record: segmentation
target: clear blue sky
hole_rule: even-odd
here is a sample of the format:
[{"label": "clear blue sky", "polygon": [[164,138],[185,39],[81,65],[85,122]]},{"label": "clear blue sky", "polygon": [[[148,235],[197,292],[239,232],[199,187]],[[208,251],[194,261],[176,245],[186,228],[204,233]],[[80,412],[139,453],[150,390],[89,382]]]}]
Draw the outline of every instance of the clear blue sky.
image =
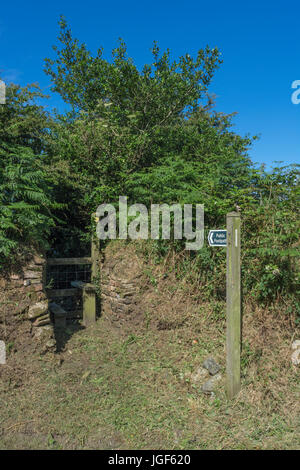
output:
[{"label": "clear blue sky", "polygon": [[[291,103],[291,85],[294,80],[300,80],[300,1],[217,1],[211,2],[199,0],[186,1],[168,0],[137,1],[131,0],[119,1],[86,0],[82,2],[67,0],[54,0],[50,2],[14,0],[0,4],[0,74],[5,81],[13,81],[22,85],[37,81],[45,93],[50,93],[50,81],[43,71],[43,58],[53,56],[51,45],[56,43],[59,14],[64,15],[75,36],[93,52],[103,45],[107,58],[120,36],[127,44],[129,53],[139,67],[152,59],[149,50],[156,39],[162,49],[169,47],[173,55],[194,54],[204,45],[216,46],[221,50],[224,62],[212,81],[209,92],[217,94],[217,110],[227,113],[239,112],[235,119],[235,130],[241,134],[260,134],[261,138],[249,153],[254,162],[265,162],[269,166],[275,160],[281,160],[287,163],[300,163],[300,106]],[[64,109],[58,96],[53,95],[48,104]]]}]

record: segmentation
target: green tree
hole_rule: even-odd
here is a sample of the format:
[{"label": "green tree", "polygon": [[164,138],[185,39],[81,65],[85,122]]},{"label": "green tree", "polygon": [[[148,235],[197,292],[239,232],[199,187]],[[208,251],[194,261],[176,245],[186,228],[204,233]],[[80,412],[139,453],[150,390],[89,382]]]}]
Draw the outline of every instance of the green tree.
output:
[{"label": "green tree", "polygon": [[[152,47],[152,62],[139,69],[128,55],[123,40],[112,52],[111,61],[105,59],[102,48],[94,56],[72,34],[63,17],[60,22],[59,47],[54,45],[55,59],[46,59],[45,70],[52,80],[53,87],[71,107],[72,111],[55,119],[49,137],[49,164],[57,175],[57,168],[63,168],[60,174],[61,202],[69,203],[67,216],[71,232],[79,235],[88,232],[91,213],[103,202],[117,203],[119,195],[129,195],[129,202],[154,203],[205,203],[205,229],[224,227],[226,213],[238,205],[242,208],[243,222],[243,276],[245,292],[264,302],[290,295],[294,306],[297,282],[296,239],[299,228],[297,203],[299,196],[299,181],[296,168],[278,168],[272,173],[255,169],[247,153],[255,138],[238,136],[232,128],[232,115],[215,112],[213,100],[208,93],[212,78],[221,61],[218,48],[201,48],[195,59],[188,54],[171,61],[170,51],[161,52],[157,44]],[[189,271],[197,273],[196,278],[204,293],[224,296],[224,290],[220,289],[225,277],[225,253],[206,247],[188,259]],[[157,244],[161,254],[166,252],[164,241]],[[179,243],[171,248],[183,249]]]},{"label": "green tree", "polygon": [[53,91],[60,93],[64,100],[72,106],[73,111],[66,116],[57,120],[52,146],[53,156],[66,161],[81,180],[87,209],[91,212],[101,202],[114,202],[119,194],[126,194],[134,200],[142,197],[141,202],[151,202],[151,191],[167,203],[172,192],[172,199],[178,199],[177,189],[180,185],[180,200],[191,199],[191,192],[201,203],[209,199],[208,205],[216,205],[224,191],[224,184],[229,188],[245,185],[250,162],[247,156],[247,149],[251,143],[251,139],[238,136],[231,129],[231,117],[213,112],[211,98],[206,96],[214,72],[221,62],[219,49],[207,47],[199,50],[195,60],[188,54],[171,62],[169,51],[161,53],[156,43],[152,49],[153,61],[151,65],[146,64],[140,72],[128,54],[123,40],[112,53],[112,61],[105,60],[100,48],[94,58],[84,45],[74,38],[63,17],[60,22],[60,36],[61,50],[55,45],[56,59],[46,59],[45,70],[53,82]]}]

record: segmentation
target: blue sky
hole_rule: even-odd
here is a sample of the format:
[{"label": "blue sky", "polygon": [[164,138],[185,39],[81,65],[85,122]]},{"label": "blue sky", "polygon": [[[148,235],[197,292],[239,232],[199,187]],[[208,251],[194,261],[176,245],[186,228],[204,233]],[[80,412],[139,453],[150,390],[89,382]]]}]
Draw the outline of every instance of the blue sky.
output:
[{"label": "blue sky", "polygon": [[[3,79],[24,85],[37,81],[45,93],[50,93],[50,81],[43,71],[43,58],[54,57],[51,46],[56,43],[59,14],[64,15],[75,36],[93,52],[103,45],[107,58],[120,36],[127,44],[129,53],[139,67],[151,60],[150,48],[156,39],[161,49],[170,48],[173,57],[188,53],[192,55],[207,44],[212,47],[217,46],[222,52],[223,63],[215,75],[209,91],[217,95],[216,110],[227,113],[238,112],[234,120],[236,133],[260,134],[260,139],[249,152],[253,162],[265,163],[269,166],[275,161],[281,160],[286,163],[300,163],[300,105],[291,104],[292,82],[300,79],[300,5],[298,1],[223,1],[156,1],[118,1],[86,0],[82,2],[63,0],[53,0],[49,2],[15,0],[1,5],[0,12],[0,74]],[[53,95],[49,101],[49,106],[56,106],[63,112],[64,106],[58,96]]]}]

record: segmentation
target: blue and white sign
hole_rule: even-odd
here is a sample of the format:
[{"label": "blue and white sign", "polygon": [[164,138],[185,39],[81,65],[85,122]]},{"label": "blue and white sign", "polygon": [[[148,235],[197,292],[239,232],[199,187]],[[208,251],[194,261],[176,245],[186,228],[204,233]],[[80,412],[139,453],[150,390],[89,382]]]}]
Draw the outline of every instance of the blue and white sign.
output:
[{"label": "blue and white sign", "polygon": [[208,240],[210,246],[227,246],[227,230],[223,230],[219,229],[221,230],[211,230],[209,231]]}]

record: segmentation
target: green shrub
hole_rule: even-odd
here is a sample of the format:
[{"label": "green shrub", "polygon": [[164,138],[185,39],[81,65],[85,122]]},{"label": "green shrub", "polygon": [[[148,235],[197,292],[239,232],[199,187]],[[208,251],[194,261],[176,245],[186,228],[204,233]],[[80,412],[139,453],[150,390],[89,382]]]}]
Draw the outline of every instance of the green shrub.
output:
[{"label": "green shrub", "polygon": [[48,246],[47,239],[50,231],[50,227],[54,225],[54,218],[49,209],[57,207],[53,202],[51,189],[47,181],[47,176],[42,163],[42,157],[33,154],[32,149],[19,146],[11,148],[3,144],[0,153],[0,268],[3,268],[8,261],[12,262],[14,257],[20,252],[21,247],[28,246],[39,246],[46,250]]}]

